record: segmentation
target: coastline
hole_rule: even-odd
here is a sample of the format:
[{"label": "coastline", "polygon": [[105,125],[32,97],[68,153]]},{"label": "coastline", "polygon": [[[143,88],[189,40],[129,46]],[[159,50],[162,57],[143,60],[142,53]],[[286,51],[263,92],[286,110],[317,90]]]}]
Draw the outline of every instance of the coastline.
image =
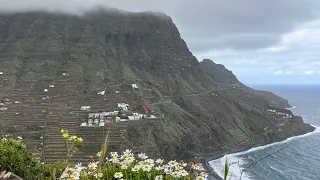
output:
[{"label": "coastline", "polygon": [[[226,155],[227,154],[232,154],[241,152],[246,151],[250,149],[256,147],[254,146],[248,146],[250,147],[245,147],[236,149],[232,149],[221,152],[217,152],[216,155],[213,155],[206,157],[203,159],[203,163],[208,172],[209,175],[208,180],[223,180],[213,169],[210,165],[209,163],[210,161],[218,159]],[[260,145],[258,146],[262,146],[264,145]]]},{"label": "coastline", "polygon": [[271,146],[277,143],[280,143],[289,140],[302,137],[309,135],[313,133],[316,133],[317,127],[313,125],[310,125],[314,128],[312,131],[301,134],[295,136],[291,136],[281,140],[272,142],[270,143],[262,144],[258,144],[251,146],[239,148],[231,149],[223,151],[224,150],[216,152],[211,155],[209,155],[203,159],[203,163],[209,175],[208,178],[210,180],[223,180],[214,170],[210,165],[209,163],[210,161],[218,159],[228,154],[232,154],[242,152],[247,151],[254,148],[266,146],[270,145]]}]

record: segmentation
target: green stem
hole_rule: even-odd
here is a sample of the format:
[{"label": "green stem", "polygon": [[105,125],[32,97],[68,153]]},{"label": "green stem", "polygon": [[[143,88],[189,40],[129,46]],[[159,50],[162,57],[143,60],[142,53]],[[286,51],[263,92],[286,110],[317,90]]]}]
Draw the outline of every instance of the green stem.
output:
[{"label": "green stem", "polygon": [[68,147],[68,140],[69,139],[65,138],[66,152],[66,161],[68,161],[69,148]]}]

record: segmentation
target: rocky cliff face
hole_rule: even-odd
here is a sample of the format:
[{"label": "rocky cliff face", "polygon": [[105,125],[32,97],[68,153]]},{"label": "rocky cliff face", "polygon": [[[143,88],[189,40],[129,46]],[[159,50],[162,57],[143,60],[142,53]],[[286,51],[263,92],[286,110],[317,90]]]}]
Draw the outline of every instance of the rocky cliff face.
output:
[{"label": "rocky cliff face", "polygon": [[[170,158],[187,158],[200,157],[212,152],[273,142],[291,136],[305,133],[313,129],[310,125],[304,124],[300,117],[288,117],[267,111],[269,102],[254,97],[249,93],[245,96],[239,89],[227,90],[219,85],[218,78],[210,75],[202,70],[196,58],[192,55],[171,18],[165,15],[146,12],[136,13],[98,10],[79,16],[36,12],[0,15],[0,73],[0,96],[3,102],[0,113],[1,123],[1,134],[21,135],[26,138],[30,147],[39,149],[45,161],[54,161],[62,158],[64,145],[59,133],[60,128],[68,129],[70,134],[75,133],[84,138],[82,157],[98,151],[106,130],[102,128],[90,128],[80,127],[79,124],[87,120],[88,111],[80,111],[80,106],[91,106],[91,112],[112,111],[117,109],[116,102],[125,102],[130,104],[130,112],[142,112],[142,105],[147,104],[151,106],[158,119],[129,122],[112,123],[109,150],[121,150],[132,147],[135,152],[145,152]],[[133,82],[140,88],[134,90],[130,87]],[[105,89],[105,95],[96,94]]]},{"label": "rocky cliff face", "polygon": [[278,96],[271,92],[258,90],[255,90],[247,86],[240,82],[234,74],[223,65],[214,63],[212,60],[208,59],[204,59],[200,64],[201,69],[202,69],[214,78],[220,85],[225,87],[226,88],[236,88],[239,90],[243,90],[244,93],[249,93],[252,98],[254,97],[260,99],[259,101],[268,101],[270,106],[272,106],[275,108],[288,108],[293,107],[287,102],[289,101]]}]

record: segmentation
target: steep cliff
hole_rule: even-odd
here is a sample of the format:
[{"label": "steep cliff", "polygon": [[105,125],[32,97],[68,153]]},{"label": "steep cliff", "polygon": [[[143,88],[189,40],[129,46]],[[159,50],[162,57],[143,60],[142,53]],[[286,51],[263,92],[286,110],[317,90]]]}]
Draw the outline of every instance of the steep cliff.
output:
[{"label": "steep cliff", "polygon": [[[142,106],[147,103],[159,119],[112,123],[109,150],[119,150],[130,148],[137,152],[145,152],[170,158],[188,158],[203,156],[209,153],[237,147],[244,147],[276,141],[291,136],[305,133],[313,129],[310,125],[304,124],[301,117],[288,117],[271,112],[266,109],[272,109],[267,102],[252,97],[249,93],[246,98],[242,97],[243,93],[238,89],[230,91],[220,86],[216,80],[201,69],[199,63],[189,50],[179,33],[171,18],[163,14],[147,12],[135,13],[115,11],[106,11],[100,9],[80,16],[35,12],[0,15],[0,93],[3,103],[0,113],[1,123],[1,134],[21,135],[26,138],[30,146],[40,150],[45,161],[54,161],[62,158],[64,145],[59,133],[60,128],[68,129],[70,134],[76,133],[84,138],[81,157],[97,151],[107,129],[101,128],[79,127],[80,123],[87,120],[88,112],[79,110],[81,106],[91,106],[90,112],[109,111],[117,110],[117,102],[130,103],[130,112],[143,112]],[[133,83],[137,84],[138,89],[130,88]],[[105,95],[96,95],[101,91],[105,91]]]},{"label": "steep cliff", "polygon": [[268,101],[270,106],[281,108],[288,108],[293,107],[287,102],[289,101],[278,96],[271,92],[259,90],[255,90],[247,86],[240,82],[234,74],[223,65],[214,63],[212,60],[208,59],[204,59],[201,63],[200,61],[200,67],[206,72],[212,76],[220,85],[225,87],[241,89],[245,92],[242,93],[249,93],[252,98],[254,97],[260,99],[258,98],[262,99],[259,101]]}]

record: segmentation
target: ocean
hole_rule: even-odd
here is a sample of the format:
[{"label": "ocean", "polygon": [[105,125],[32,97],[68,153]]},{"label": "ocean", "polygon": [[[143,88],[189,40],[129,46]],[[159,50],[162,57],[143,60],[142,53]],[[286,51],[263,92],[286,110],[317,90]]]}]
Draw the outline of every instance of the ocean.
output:
[{"label": "ocean", "polygon": [[[270,91],[290,101],[288,102],[294,107],[289,109],[295,114],[302,116],[305,122],[310,124],[317,128],[315,131],[304,135],[290,138],[284,141],[263,146],[251,149],[247,151],[233,154],[227,155],[228,162],[230,163],[230,167],[228,180],[240,180],[320,180],[320,85],[268,85],[264,86],[261,85],[257,86],[250,86],[257,89]],[[210,165],[219,176],[223,177],[223,170],[226,156],[209,162]],[[282,148],[285,148],[283,150],[264,159],[253,165],[244,172],[241,177],[241,172],[252,163]]]}]

